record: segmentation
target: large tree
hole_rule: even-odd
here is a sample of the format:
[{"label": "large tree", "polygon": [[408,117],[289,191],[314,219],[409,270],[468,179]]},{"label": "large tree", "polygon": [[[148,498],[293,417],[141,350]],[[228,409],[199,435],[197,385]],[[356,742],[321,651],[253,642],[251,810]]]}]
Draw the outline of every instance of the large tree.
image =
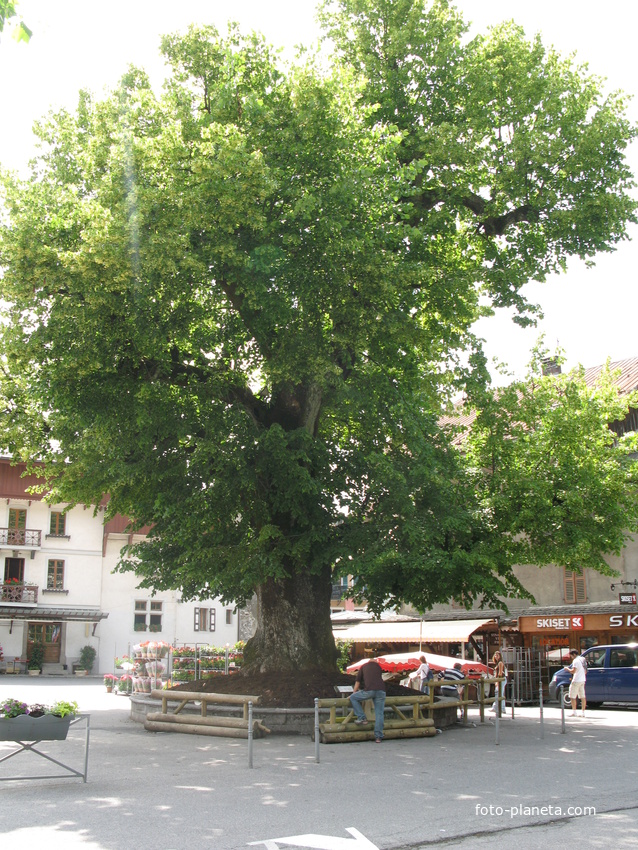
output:
[{"label": "large tree", "polygon": [[[515,561],[487,504],[490,499],[440,418],[451,397],[460,390],[481,401],[488,376],[471,324],[491,306],[512,305],[528,320],[521,284],[563,265],[570,254],[588,257],[613,247],[635,216],[624,149],[633,135],[619,94],[604,98],[597,82],[510,26],[463,46],[464,25],[447,4],[405,0],[345,0],[326,20],[337,53],[327,72],[319,63],[283,70],[262,39],[205,28],[165,38],[162,47],[173,72],[159,98],[143,73],[132,68],[112,96],[100,102],[82,93],[76,114],[54,114],[36,127],[43,144],[29,181],[4,176],[5,217],[0,244],[6,314],[2,329],[6,446],[17,458],[44,465],[52,499],[97,505],[108,493],[110,513],[120,512],[153,529],[147,541],[128,550],[122,566],[136,568],[144,587],[181,589],[184,598],[215,595],[240,603],[257,593],[260,623],[246,653],[254,668],[333,667],[335,655],[328,612],[333,577],[352,574],[375,608],[404,599],[422,608],[453,596],[468,601],[524,592],[511,572]],[[608,511],[619,528],[628,517]]]}]

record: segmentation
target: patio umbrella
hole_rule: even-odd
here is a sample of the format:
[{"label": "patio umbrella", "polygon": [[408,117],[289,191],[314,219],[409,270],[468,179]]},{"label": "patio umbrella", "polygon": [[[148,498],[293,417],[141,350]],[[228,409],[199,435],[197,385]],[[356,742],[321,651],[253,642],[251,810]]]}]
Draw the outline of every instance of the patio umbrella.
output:
[{"label": "patio umbrella", "polygon": [[349,665],[345,671],[352,674],[357,672],[359,668],[370,660],[376,661],[385,672],[398,673],[416,670],[421,664],[420,656],[425,655],[428,664],[435,673],[452,667],[457,663],[461,663],[461,668],[467,678],[484,674],[488,675],[492,672],[488,666],[479,662],[444,656],[422,651],[382,655],[372,659],[366,658]]}]

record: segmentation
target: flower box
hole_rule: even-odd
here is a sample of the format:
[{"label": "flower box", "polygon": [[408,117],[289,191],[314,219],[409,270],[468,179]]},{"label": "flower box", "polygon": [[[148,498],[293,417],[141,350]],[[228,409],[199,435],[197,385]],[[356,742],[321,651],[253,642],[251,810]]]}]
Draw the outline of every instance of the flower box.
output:
[{"label": "flower box", "polygon": [[0,741],[18,741],[66,740],[71,721],[76,718],[74,714],[63,717],[47,714],[40,717],[34,717],[30,715],[21,715],[10,718],[0,718]]}]

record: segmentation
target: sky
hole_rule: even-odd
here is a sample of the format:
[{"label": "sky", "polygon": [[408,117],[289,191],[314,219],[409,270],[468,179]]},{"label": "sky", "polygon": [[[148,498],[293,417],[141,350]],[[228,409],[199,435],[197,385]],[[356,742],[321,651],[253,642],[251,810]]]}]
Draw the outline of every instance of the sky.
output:
[{"label": "sky", "polygon": [[[130,63],[144,68],[159,87],[164,74],[159,48],[161,34],[185,30],[190,23],[213,23],[223,30],[229,17],[238,22],[244,31],[258,30],[292,56],[295,44],[311,44],[320,33],[314,19],[316,0],[197,0],[136,0],[101,2],[81,0],[20,0],[18,10],[34,34],[29,44],[15,43],[5,31],[0,42],[0,165],[21,171],[34,151],[31,124],[51,109],[74,108],[81,87],[99,94],[115,85]],[[533,347],[542,332],[550,351],[559,346],[565,351],[567,368],[579,364],[589,366],[638,356],[638,338],[634,331],[638,316],[638,227],[630,228],[631,240],[621,244],[614,253],[600,255],[593,270],[574,260],[565,274],[551,278],[543,284],[529,283],[523,291],[532,302],[541,305],[544,315],[537,328],[519,329],[505,312],[480,322],[477,328],[489,357],[508,364],[513,375],[523,377]],[[531,36],[540,31],[544,42],[566,55],[575,52],[580,63],[588,62],[590,72],[607,78],[608,87],[638,95],[635,36],[638,22],[637,0],[607,0],[606,4],[584,0],[459,0],[456,4],[475,34],[512,17]],[[634,173],[638,174],[638,143],[629,152]],[[631,117],[638,122],[638,97],[630,106]]]}]

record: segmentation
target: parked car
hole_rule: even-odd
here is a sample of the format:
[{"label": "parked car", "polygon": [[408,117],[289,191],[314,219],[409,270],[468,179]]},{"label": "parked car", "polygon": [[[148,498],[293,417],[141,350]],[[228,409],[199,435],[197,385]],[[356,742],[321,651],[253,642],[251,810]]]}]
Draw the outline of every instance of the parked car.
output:
[{"label": "parked car", "polygon": [[[581,654],[587,665],[587,674],[585,692],[588,707],[596,707],[604,703],[638,703],[638,644],[619,644],[611,645],[593,646]],[[565,667],[555,673],[549,685],[549,699],[559,699],[559,689],[563,686],[565,705],[570,706],[568,692],[571,676]]]}]

